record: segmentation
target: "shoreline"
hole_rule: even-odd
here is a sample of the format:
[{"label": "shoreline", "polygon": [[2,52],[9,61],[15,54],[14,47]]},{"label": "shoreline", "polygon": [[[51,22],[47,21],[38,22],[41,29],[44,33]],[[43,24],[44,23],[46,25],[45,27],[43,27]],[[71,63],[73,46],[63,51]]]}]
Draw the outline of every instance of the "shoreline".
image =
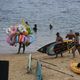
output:
[{"label": "shoreline", "polygon": [[71,71],[69,67],[71,59],[72,60],[74,60],[79,62],[80,61],[80,57],[78,53],[76,51],[76,56],[75,58],[71,58],[73,57],[71,53],[70,55],[67,51],[65,54],[64,53],[62,58],[59,54],[58,58],[54,58],[54,56],[48,56],[47,54],[43,54],[39,52],[35,52],[35,54],[33,51],[32,56],[32,58],[35,58],[33,59],[32,60],[32,65],[33,73],[31,74],[27,74],[28,57],[30,55],[26,53],[24,54],[12,54],[14,55],[10,54],[6,55],[2,54],[2,56],[0,53],[0,60],[8,60],[9,62],[9,80],[36,80],[36,75],[34,71],[36,70],[36,67],[37,61],[35,60],[34,59],[38,59],[46,62],[50,62],[49,63],[57,65],[57,67],[55,66],[50,65],[43,62],[41,62],[42,65],[46,65],[47,67],[51,67],[50,68],[59,70],[69,74],[73,75],[73,77],[69,76],[70,75],[63,74],[59,72],[52,70],[49,69],[45,67],[42,67],[42,70],[43,80],[78,80],[80,79],[80,75],[77,74]]}]

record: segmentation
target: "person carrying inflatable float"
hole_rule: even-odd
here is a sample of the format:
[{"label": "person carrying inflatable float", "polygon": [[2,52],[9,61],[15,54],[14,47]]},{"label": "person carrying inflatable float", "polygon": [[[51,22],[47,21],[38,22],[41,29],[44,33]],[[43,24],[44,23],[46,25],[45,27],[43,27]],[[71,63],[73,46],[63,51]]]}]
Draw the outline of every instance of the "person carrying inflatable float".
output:
[{"label": "person carrying inflatable float", "polygon": [[[59,45],[60,45],[60,48],[63,42],[63,39],[58,31],[56,34],[56,44]],[[56,58],[58,57],[58,53],[57,50],[53,49],[55,51],[56,55],[55,59]],[[61,57],[63,57],[62,51],[61,53]]]},{"label": "person carrying inflatable float", "polygon": [[25,50],[25,41],[24,43],[25,39],[25,35],[22,33],[20,33],[19,36],[19,47],[17,55],[18,53],[19,55],[21,47],[23,47],[23,54]]},{"label": "person carrying inflatable float", "polygon": [[[28,35],[29,35],[31,31],[29,27],[27,27],[28,23],[26,23],[22,18],[22,25],[19,26],[18,30],[20,31],[19,38],[19,44],[18,53],[17,54],[21,53],[20,52],[20,49],[23,48],[23,54],[25,51],[25,46],[28,46],[30,44]],[[20,28],[20,26],[21,26],[21,27]],[[21,30],[21,28],[22,28],[22,29]]]},{"label": "person carrying inflatable float", "polygon": [[22,18],[22,20],[21,24],[20,24],[13,26],[12,26],[6,30],[6,32],[8,36],[7,37],[7,41],[6,39],[7,43],[11,46],[15,46],[18,42],[19,43],[18,54],[20,53],[20,49],[23,48],[23,54],[25,51],[25,46],[29,46],[34,40],[34,37],[32,33],[29,25],[25,23],[25,22]]},{"label": "person carrying inflatable float", "polygon": [[61,57],[63,57],[63,52],[68,51],[70,52],[70,49],[71,51],[74,45],[74,42],[73,41],[69,39],[70,40],[63,40],[63,39],[59,32],[57,32],[56,35],[56,39],[53,50],[55,52],[56,56],[55,58],[57,58],[59,53],[61,54]]}]

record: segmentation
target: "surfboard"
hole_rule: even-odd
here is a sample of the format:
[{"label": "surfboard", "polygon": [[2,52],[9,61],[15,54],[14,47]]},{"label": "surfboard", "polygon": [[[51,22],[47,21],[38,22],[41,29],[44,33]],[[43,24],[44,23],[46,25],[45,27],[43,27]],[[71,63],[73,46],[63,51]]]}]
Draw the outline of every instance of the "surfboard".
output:
[{"label": "surfboard", "polygon": [[53,42],[46,45],[37,50],[38,51],[44,53],[45,53],[52,56],[52,55],[61,54],[59,53],[64,53],[64,52],[69,50],[70,49],[74,46],[72,41],[70,40],[64,40],[64,42],[59,44],[56,44],[56,42]]}]

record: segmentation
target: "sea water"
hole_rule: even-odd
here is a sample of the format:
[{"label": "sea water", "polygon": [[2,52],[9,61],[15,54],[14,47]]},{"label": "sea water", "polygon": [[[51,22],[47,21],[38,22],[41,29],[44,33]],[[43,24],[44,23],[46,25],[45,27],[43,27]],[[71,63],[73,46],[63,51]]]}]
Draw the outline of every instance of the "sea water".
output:
[{"label": "sea water", "polygon": [[[65,39],[65,36],[69,31],[71,29],[75,32],[80,32],[80,0],[0,0],[0,53],[8,53],[12,54],[13,53],[17,53],[18,47],[18,43],[16,47],[12,46],[8,46],[10,45],[6,42],[6,37],[7,37],[6,33],[6,29],[12,25],[16,24],[20,24],[21,23],[21,19],[25,19],[23,20],[28,21],[29,24],[31,28],[31,30],[34,26],[34,24],[37,24],[37,27],[38,29],[36,33],[32,30],[32,31],[35,37],[35,40],[34,41],[30,46],[26,47],[26,49],[25,53],[28,53],[38,51],[36,50],[48,43],[55,41],[56,33],[56,32],[60,32],[61,36]],[[49,25],[52,24],[53,27],[50,31]]]}]

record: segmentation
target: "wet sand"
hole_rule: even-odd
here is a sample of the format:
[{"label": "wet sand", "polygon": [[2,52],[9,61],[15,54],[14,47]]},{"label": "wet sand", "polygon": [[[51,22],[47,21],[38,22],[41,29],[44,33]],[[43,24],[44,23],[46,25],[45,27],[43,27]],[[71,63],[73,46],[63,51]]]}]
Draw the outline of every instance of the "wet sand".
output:
[{"label": "wet sand", "polygon": [[[76,56],[77,57],[73,58],[72,54],[67,52],[64,54],[62,55],[65,57],[61,57],[60,54],[58,58],[55,58],[55,56],[49,56],[46,54],[44,54],[37,52],[33,53],[32,54],[32,73],[29,73],[28,75],[27,71],[28,59],[29,54],[25,53],[27,54],[10,54],[12,55],[8,54],[4,54],[6,55],[0,54],[0,60],[8,60],[9,62],[9,80],[37,80],[36,77],[36,71],[37,59],[42,60],[41,64],[43,65],[42,70],[43,80],[80,80],[80,75],[75,73],[70,70],[70,66],[68,65],[70,65],[70,61],[74,60],[78,62],[80,62],[80,56],[76,51]],[[51,64],[43,63],[46,62],[50,63]],[[47,69],[46,67],[47,65]],[[58,72],[59,71],[61,72]]]}]

